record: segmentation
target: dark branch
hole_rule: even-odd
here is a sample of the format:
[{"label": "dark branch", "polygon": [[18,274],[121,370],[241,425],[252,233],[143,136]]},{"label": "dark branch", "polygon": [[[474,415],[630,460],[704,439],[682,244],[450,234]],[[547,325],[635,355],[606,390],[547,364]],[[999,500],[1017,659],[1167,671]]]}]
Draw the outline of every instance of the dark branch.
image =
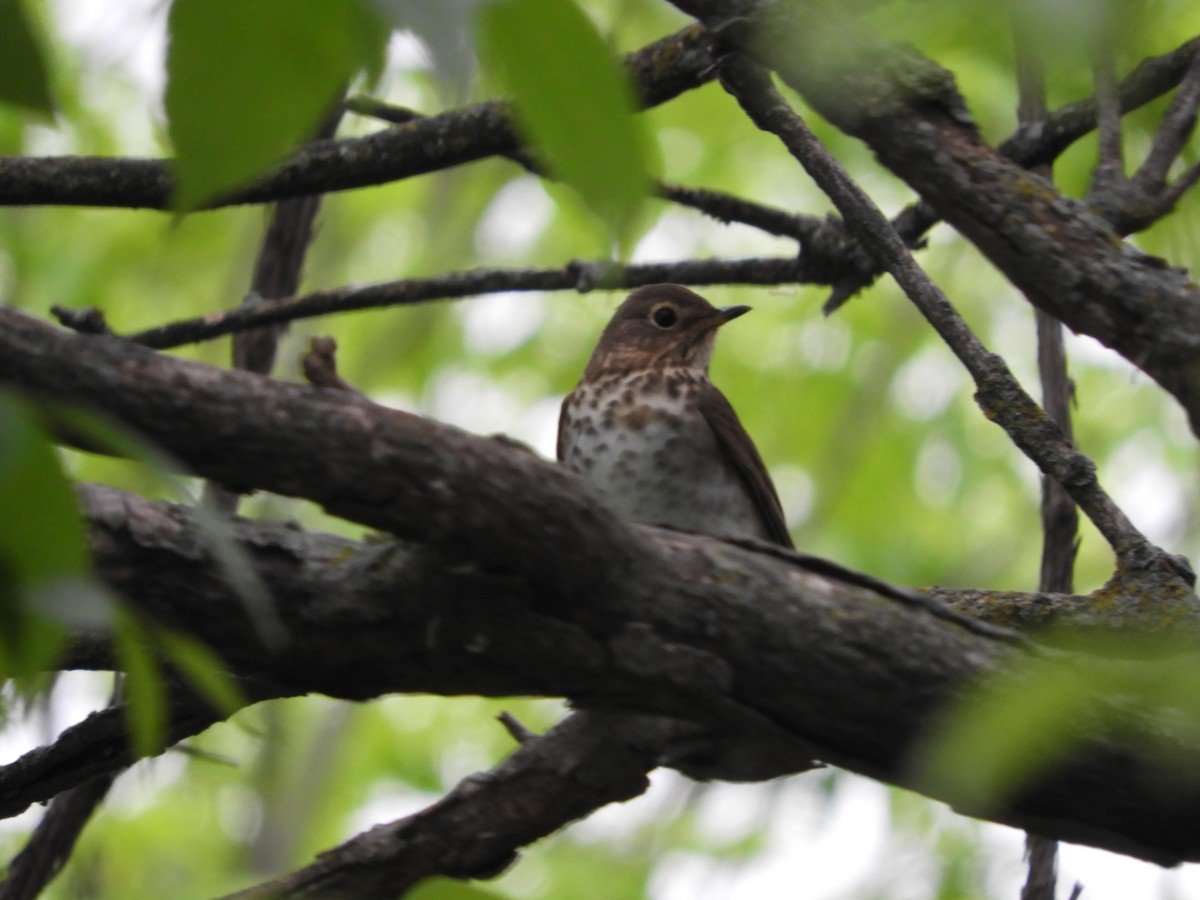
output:
[{"label": "dark branch", "polygon": [[515,859],[518,849],[609,803],[630,800],[648,788],[647,772],[658,764],[653,742],[640,741],[633,728],[639,720],[577,712],[543,736],[530,736],[502,765],[464,780],[444,798],[420,813],[370,830],[323,854],[312,864],[296,872],[234,895],[229,900],[260,900],[291,897],[349,897],[391,900],[428,877],[485,878],[498,874]]},{"label": "dark branch", "polygon": [[[246,188],[214,201],[209,208],[271,202],[286,198],[346,190],[391,182],[515,151],[520,145],[506,103],[488,102],[456,111],[422,118],[368,136],[334,141],[317,141],[305,147],[271,173]],[[58,205],[169,209],[174,177],[169,160],[57,157],[53,158],[0,158],[0,205]],[[691,27],[626,56],[625,62],[645,107],[655,106],[706,83],[713,76],[707,38],[699,27]]]},{"label": "dark branch", "polygon": [[1115,120],[1118,105],[1108,72],[1102,62],[1098,79],[1098,96],[1108,100],[1101,103],[1101,110],[1109,113],[1101,119],[1113,122],[1102,130],[1101,154],[1089,198],[1119,233],[1125,235],[1144,229],[1172,211],[1180,197],[1193,186],[1200,175],[1200,166],[1193,166],[1172,184],[1168,182],[1168,175],[1192,136],[1200,103],[1200,54],[1196,54],[1159,125],[1150,152],[1133,176],[1126,176],[1123,163],[1119,120]]},{"label": "dark branch", "polygon": [[1191,573],[1148,541],[1126,517],[1097,482],[1094,463],[1072,446],[1062,431],[1021,388],[1001,358],[987,351],[942,293],[923,272],[885,218],[775,90],[765,72],[741,56],[731,55],[722,63],[722,81],[758,126],[777,135],[837,206],[850,229],[897,282],[971,374],[977,386],[976,399],[987,416],[1005,429],[1013,441],[1041,470],[1064,486],[1109,542],[1126,569],[1166,583]]},{"label": "dark branch", "polygon": [[[1058,109],[1042,117],[1033,118],[1022,124],[1016,133],[1000,145],[1000,152],[1012,160],[1030,168],[1051,163],[1075,141],[1096,129],[1099,117],[1097,98],[1088,98]],[[1192,61],[1200,51],[1200,38],[1193,38],[1171,52],[1145,60],[1131,73],[1117,85],[1116,96],[1121,112],[1127,112],[1140,107],[1164,95],[1179,85]]]},{"label": "dark branch", "polygon": [[[1043,542],[1038,590],[1068,594],[1073,591],[1075,558],[1078,546],[1078,511],[1064,487],[1054,479],[1042,476],[1041,511]],[[1037,353],[1044,408],[1069,441],[1073,442],[1070,412],[1073,387],[1068,377],[1062,324],[1035,308]],[[1018,115],[1021,125],[1044,117],[1046,111],[1045,72],[1042,62],[1030,50],[1034,40],[1025,17],[1013,16],[1013,34],[1016,47],[1019,92]],[[1059,845],[1056,840],[1027,832],[1025,840],[1027,875],[1021,890],[1021,900],[1055,900],[1057,894]],[[1052,173],[1049,165],[1037,167],[1037,173],[1050,179]]]},{"label": "dark branch", "polygon": [[909,48],[891,48],[827,4],[688,1],[685,5],[720,17],[745,16],[725,29],[724,38],[781,74],[781,78],[841,129],[867,142],[882,163],[912,186],[945,220],[976,245],[1029,300],[1076,331],[1089,334],[1122,354],[1173,394],[1189,414],[1194,432],[1200,433],[1200,308],[1196,302],[1197,288],[1183,270],[1172,268],[1118,239],[1111,226],[1085,204],[1065,197],[1048,182],[1015,165],[981,141],[950,74]]},{"label": "dark branch", "polygon": [[[0,817],[16,816],[35,802],[45,802],[68,791],[93,783],[97,786],[135,762],[137,758],[129,741],[127,712],[123,706],[115,705],[94,713],[79,723],[65,730],[54,743],[31,751],[0,769]],[[167,724],[167,745],[199,733],[226,717],[195,697],[181,694],[174,696]],[[87,798],[90,788],[81,791],[81,800]],[[286,696],[282,691],[272,696]]]},{"label": "dark branch", "polygon": [[8,871],[0,887],[0,900],[25,900],[39,896],[44,889],[58,874],[69,858],[84,827],[107,795],[120,770],[116,770],[92,778],[56,796],[32,833],[26,845],[9,863]]},{"label": "dark branch", "polygon": [[670,282],[694,285],[737,283],[763,285],[791,284],[800,282],[804,263],[794,258],[753,258],[733,260],[705,260],[623,265],[601,261],[569,264],[558,268],[530,269],[480,269],[441,276],[319,291],[305,296],[213,313],[128,335],[130,341],[157,349],[166,349],[184,344],[207,340],[253,327],[358,310],[399,306],[499,292],[575,290],[582,293],[598,289],[626,289],[652,283]]},{"label": "dark branch", "polygon": [[[409,545],[327,543],[282,525],[240,523],[235,527],[275,602],[289,641],[268,648],[221,572],[209,564],[187,512],[107,493],[92,520],[99,572],[146,615],[210,644],[238,676],[285,693],[317,691],[351,699],[399,691],[566,696],[581,704],[690,719],[733,743],[731,752],[672,761],[686,771],[747,777],[744,748],[757,748],[751,778],[804,767],[813,756],[886,780],[910,784],[909,753],[932,715],[982,674],[1022,655],[1020,650],[826,571],[703,537],[630,526],[615,517],[578,479],[506,441],[484,440],[350,396],[165,357],[108,337],[86,337],[56,330],[13,310],[0,310],[0,381],[102,409],[163,445],[203,475],[316,500],[336,514],[404,536]],[[1165,778],[1159,755],[1082,733],[1079,754],[988,816],[1066,839],[1094,843],[1159,859],[1200,858],[1193,786],[1142,794]],[[1172,628],[1195,614],[1191,593],[1130,591],[1126,600],[1148,622],[1157,600]],[[1171,752],[1186,761],[1200,753],[1181,739]],[[97,755],[81,750],[76,757],[85,768]],[[1119,584],[1105,594],[1121,600]]]}]

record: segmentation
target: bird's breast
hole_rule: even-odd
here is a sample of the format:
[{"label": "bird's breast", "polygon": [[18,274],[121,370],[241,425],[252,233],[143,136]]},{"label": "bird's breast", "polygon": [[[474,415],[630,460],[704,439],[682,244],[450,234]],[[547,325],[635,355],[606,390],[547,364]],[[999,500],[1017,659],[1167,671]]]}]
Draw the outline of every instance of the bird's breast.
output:
[{"label": "bird's breast", "polygon": [[718,534],[762,536],[760,517],[735,472],[726,460],[697,404],[698,392],[708,384],[705,377],[684,371],[654,371],[589,379],[576,388],[564,404],[561,428],[561,461],[595,487],[623,514],[640,520]]}]

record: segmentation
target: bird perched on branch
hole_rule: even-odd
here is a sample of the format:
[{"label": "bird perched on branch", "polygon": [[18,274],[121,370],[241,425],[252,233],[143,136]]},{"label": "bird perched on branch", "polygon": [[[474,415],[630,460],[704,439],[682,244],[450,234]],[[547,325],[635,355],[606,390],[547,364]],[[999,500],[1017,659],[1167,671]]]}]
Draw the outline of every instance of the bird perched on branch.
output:
[{"label": "bird perched on branch", "polygon": [[616,311],[601,336],[579,384],[565,399],[560,416],[557,453],[559,460],[603,493],[619,512],[639,520],[721,535],[755,537],[792,547],[779,500],[763,461],[725,396],[709,381],[708,370],[718,328],[750,310],[745,305],[717,308],[685,286],[658,283],[635,289]]}]

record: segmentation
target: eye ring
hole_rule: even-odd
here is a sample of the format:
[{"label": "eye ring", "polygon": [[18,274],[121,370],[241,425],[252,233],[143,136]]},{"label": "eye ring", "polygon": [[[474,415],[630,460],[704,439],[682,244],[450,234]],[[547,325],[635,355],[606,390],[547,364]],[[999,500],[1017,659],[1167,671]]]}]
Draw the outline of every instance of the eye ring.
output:
[{"label": "eye ring", "polygon": [[668,304],[663,304],[653,309],[650,317],[652,322],[658,327],[665,330],[674,327],[678,321],[678,314],[675,308]]}]

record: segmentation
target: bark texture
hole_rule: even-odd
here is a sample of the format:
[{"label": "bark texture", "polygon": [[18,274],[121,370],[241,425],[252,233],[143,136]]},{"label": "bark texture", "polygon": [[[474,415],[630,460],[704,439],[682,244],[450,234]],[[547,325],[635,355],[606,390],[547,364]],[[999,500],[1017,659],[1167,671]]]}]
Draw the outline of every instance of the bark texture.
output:
[{"label": "bark texture", "polygon": [[[398,691],[566,696],[582,707],[653,713],[698,723],[704,735],[664,751],[661,759],[697,774],[746,779],[805,769],[813,757],[919,790],[910,759],[936,714],[981,676],[1036,650],[1007,632],[941,611],[926,598],[776,547],[631,526],[614,516],[579,480],[509,441],[477,437],[340,392],[284,384],[251,374],[171,359],[114,338],[69,334],[7,309],[0,312],[0,380],[50,398],[88,404],[152,439],[201,475],[315,500],[337,514],[392,533],[402,541],[355,543],[269,523],[238,523],[234,529],[268,588],[286,639],[266,637],[184,510],[97,488],[85,491],[99,571],[145,614],[207,642],[258,697],[315,691],[358,700]],[[1200,786],[1164,772],[1159,756],[1081,723],[1081,747],[1070,761],[999,808],[964,810],[1052,835],[1166,861],[1200,858],[1200,830],[1191,814]],[[60,790],[73,780],[53,753],[19,761],[0,775],[0,796],[9,815]],[[80,640],[77,665],[110,664],[95,635]],[[1187,612],[1195,608],[1192,595],[1160,598],[1168,607]],[[1196,760],[1198,748],[1166,735],[1181,759]]]}]

